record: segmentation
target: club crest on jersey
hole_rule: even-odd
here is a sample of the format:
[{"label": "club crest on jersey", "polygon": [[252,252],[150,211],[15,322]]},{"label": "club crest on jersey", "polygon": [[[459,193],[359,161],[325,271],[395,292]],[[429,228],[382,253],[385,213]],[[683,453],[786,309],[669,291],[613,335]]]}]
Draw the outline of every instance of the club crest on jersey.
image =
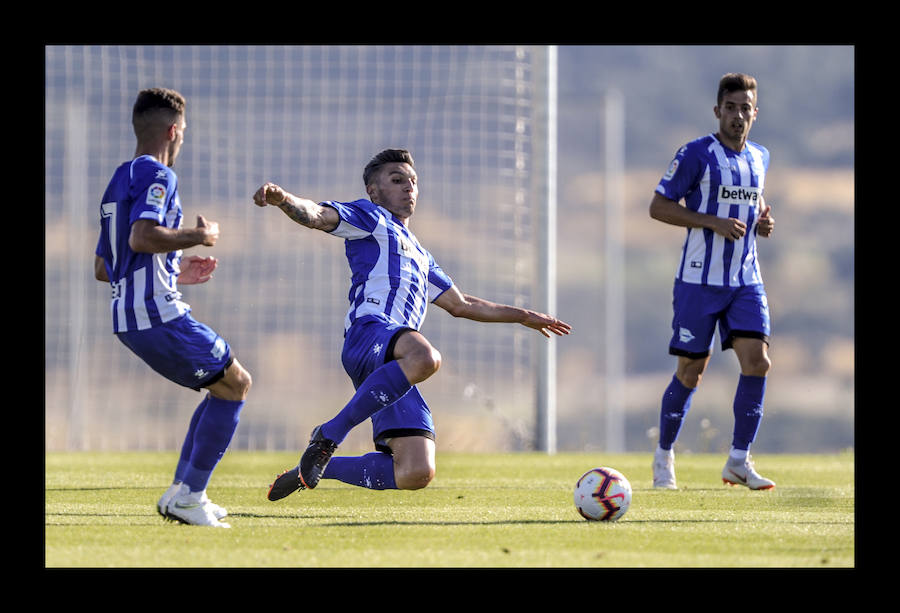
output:
[{"label": "club crest on jersey", "polygon": [[720,204],[743,205],[757,205],[759,201],[760,191],[760,187],[720,185],[718,189],[717,199]]},{"label": "club crest on jersey", "polygon": [[164,205],[166,197],[166,186],[159,183],[153,183],[148,190],[146,204],[156,207],[161,207]]}]

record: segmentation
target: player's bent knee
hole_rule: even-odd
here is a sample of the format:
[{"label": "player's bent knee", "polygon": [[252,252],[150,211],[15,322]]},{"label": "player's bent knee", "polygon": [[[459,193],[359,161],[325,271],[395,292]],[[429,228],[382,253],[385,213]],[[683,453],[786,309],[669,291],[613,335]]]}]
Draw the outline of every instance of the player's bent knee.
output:
[{"label": "player's bent knee", "polygon": [[234,360],[227,370],[224,377],[219,381],[209,387],[209,391],[215,396],[223,399],[233,401],[245,401],[252,385],[252,378],[250,374],[241,364]]},{"label": "player's bent knee", "polygon": [[433,466],[422,465],[405,470],[397,470],[395,474],[395,481],[398,489],[407,490],[415,490],[425,488],[433,479],[435,474],[435,470]]},{"label": "player's bent knee", "polygon": [[248,394],[252,384],[252,377],[246,369],[235,360],[229,370],[232,377],[232,386],[237,394],[239,395],[241,400],[244,400]]},{"label": "player's bent knee", "polygon": [[430,371],[432,375],[439,370],[441,365],[442,357],[439,351],[433,347],[432,347],[424,365],[426,369]]},{"label": "player's bent knee", "polygon": [[763,355],[754,357],[747,365],[745,374],[763,377],[767,375],[772,365],[770,358],[764,354]]},{"label": "player's bent knee", "polygon": [[412,383],[417,383],[429,378],[437,372],[441,365],[441,355],[437,350],[432,347],[428,347],[419,352],[410,360],[412,368],[408,374]]}]

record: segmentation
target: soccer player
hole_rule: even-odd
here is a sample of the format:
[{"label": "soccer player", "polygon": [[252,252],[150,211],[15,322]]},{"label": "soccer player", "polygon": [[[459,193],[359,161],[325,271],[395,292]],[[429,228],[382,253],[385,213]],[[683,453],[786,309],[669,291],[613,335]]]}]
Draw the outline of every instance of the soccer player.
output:
[{"label": "soccer player", "polygon": [[230,345],[212,329],[194,319],[177,286],[208,282],[217,266],[215,257],[182,256],[182,249],[198,246],[214,246],[219,236],[219,225],[198,215],[195,228],[182,228],[183,213],[178,194],[178,179],[172,168],[182,146],[186,126],[184,97],[174,90],[154,88],[140,91],[133,108],[132,123],[138,141],[134,158],[118,166],[105,192],[100,209],[100,232],[94,263],[96,280],[110,282],[112,326],[114,335],[158,374],[182,386],[207,391],[192,417],[172,482],[157,504],[157,511],[166,518],[194,525],[230,528],[229,524],[221,521],[228,511],[210,501],[205,490],[215,468],[230,443],[251,384],[251,376],[233,356]]},{"label": "soccer player", "polygon": [[747,139],[758,112],[758,91],[755,77],[730,72],[721,78],[714,113],[718,121],[718,131],[681,146],[656,189],[650,205],[650,217],[665,223],[687,228],[687,235],[675,277],[673,295],[673,333],[668,352],[678,357],[676,371],[662,398],[659,439],[653,464],[654,488],[676,489],[673,447],[710,358],[717,325],[723,350],[734,349],[741,371],[733,403],[734,421],[732,447],[721,475],[724,482],[756,490],[774,488],[774,482],[757,474],[749,453],[762,419],[767,374],[771,364],[767,351],[770,332],[770,315],[757,255],[756,236],[770,237],[775,221],[762,195],[770,155],[766,148]]},{"label": "soccer player", "polygon": [[[419,332],[430,301],[455,316],[477,321],[518,323],[541,332],[544,336],[569,334],[570,326],[554,317],[525,309],[499,304],[462,293],[410,230],[409,223],[418,201],[418,179],[412,156],[404,149],[387,149],[374,156],[364,169],[363,180],[368,198],[346,203],[330,201],[318,203],[289,193],[276,184],[264,183],[252,197],[257,206],[275,205],[296,223],[345,239],[346,254],[351,272],[350,306],[346,315],[342,362],[357,391],[337,416],[313,429],[309,444],[297,466],[279,475],[269,489],[268,500],[278,500],[300,489],[315,488],[321,477],[371,489],[419,489],[428,485],[436,472],[433,416],[416,385],[436,373],[441,364],[441,353]],[[331,457],[352,428],[371,417],[376,451],[357,457]]]}]

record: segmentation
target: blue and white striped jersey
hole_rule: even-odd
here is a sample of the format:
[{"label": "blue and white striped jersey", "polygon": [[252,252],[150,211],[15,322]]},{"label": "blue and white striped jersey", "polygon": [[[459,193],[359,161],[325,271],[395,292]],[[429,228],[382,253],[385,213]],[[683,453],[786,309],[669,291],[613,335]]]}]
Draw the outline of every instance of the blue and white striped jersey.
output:
[{"label": "blue and white striped jersey", "polygon": [[151,219],[168,228],[181,228],[182,210],[177,192],[177,177],[174,172],[151,156],[144,155],[124,163],[117,168],[104,194],[100,208],[100,235],[95,253],[104,260],[112,289],[111,310],[114,333],[147,329],[176,318],[190,311],[190,306],[182,301],[176,285],[182,250],[159,254],[139,253],[132,251],[128,243],[132,224],[139,219]]},{"label": "blue and white striped jersey", "polygon": [[419,330],[425,318],[427,304],[432,302],[454,284],[404,224],[385,209],[365,199],[348,203],[329,201],[320,203],[335,209],[342,220],[331,234],[345,239],[346,256],[351,270],[350,307],[345,319],[345,331],[360,317],[368,315],[378,316],[400,325]]},{"label": "blue and white striped jersey", "polygon": [[768,149],[748,140],[743,151],[738,153],[722,145],[713,133],[686,144],[678,151],[655,191],[676,202],[684,198],[686,207],[691,210],[725,218],[738,218],[747,224],[747,232],[740,240],[730,241],[708,229],[694,228],[688,229],[676,278],[687,283],[731,287],[761,284],[762,280],[757,254],[756,231],[769,156]]}]

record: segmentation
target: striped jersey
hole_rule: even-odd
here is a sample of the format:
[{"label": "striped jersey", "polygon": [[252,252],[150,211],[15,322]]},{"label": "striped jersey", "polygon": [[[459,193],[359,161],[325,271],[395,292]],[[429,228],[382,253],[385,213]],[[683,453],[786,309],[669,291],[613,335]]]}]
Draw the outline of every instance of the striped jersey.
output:
[{"label": "striped jersey", "polygon": [[725,218],[736,218],[746,223],[747,230],[743,237],[736,241],[727,240],[709,229],[689,227],[675,278],[687,283],[731,287],[761,284],[762,280],[757,254],[756,228],[761,210],[761,200],[769,158],[768,149],[748,140],[742,152],[738,153],[724,146],[713,133],[685,144],[677,153],[656,188],[656,192],[677,202],[683,198],[688,209]]},{"label": "striped jersey", "polygon": [[106,189],[100,207],[100,234],[95,254],[103,259],[112,289],[111,312],[114,333],[148,329],[181,316],[190,311],[190,306],[182,301],[176,284],[182,250],[155,254],[133,252],[128,243],[132,224],[140,219],[150,219],[165,227],[174,229],[181,228],[183,214],[177,191],[177,177],[174,172],[151,156],[145,155],[124,163],[117,168]]},{"label": "striped jersey", "polygon": [[372,315],[415,330],[419,330],[425,318],[427,304],[432,302],[453,285],[452,281],[402,222],[385,209],[365,199],[348,203],[329,201],[320,203],[335,209],[340,217],[340,224],[329,233],[345,239],[346,255],[351,273],[350,306],[345,319],[345,331],[360,317]]}]

